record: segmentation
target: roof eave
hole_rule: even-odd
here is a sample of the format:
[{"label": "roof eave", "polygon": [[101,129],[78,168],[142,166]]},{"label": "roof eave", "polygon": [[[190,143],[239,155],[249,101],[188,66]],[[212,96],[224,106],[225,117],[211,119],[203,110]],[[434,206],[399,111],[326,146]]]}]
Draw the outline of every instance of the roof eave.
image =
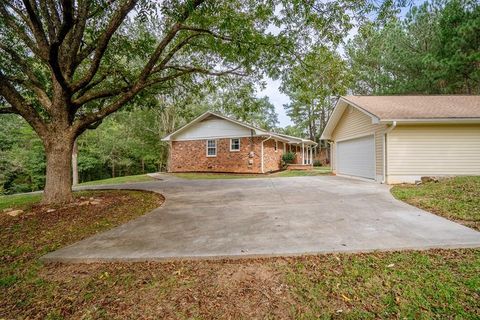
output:
[{"label": "roof eave", "polygon": [[363,113],[368,116],[372,119],[372,123],[379,123],[380,121],[379,117],[367,111],[356,104],[343,97],[340,97],[337,102],[331,115],[328,120],[320,139],[323,140],[331,140],[333,131],[337,125],[341,118],[344,112],[348,105],[350,105]]},{"label": "roof eave", "polygon": [[450,123],[454,124],[459,123],[457,124],[464,123],[480,123],[480,117],[478,118],[431,118],[399,119],[380,119],[380,123],[391,123],[395,122],[398,124],[403,124],[401,123],[410,124],[432,124],[437,123],[439,124]]},{"label": "roof eave", "polygon": [[163,141],[172,141],[172,137],[180,132],[181,132],[188,128],[194,124],[200,121],[205,118],[209,115],[213,114],[212,112],[208,111],[206,112],[205,112],[193,120],[168,135],[161,139]]}]

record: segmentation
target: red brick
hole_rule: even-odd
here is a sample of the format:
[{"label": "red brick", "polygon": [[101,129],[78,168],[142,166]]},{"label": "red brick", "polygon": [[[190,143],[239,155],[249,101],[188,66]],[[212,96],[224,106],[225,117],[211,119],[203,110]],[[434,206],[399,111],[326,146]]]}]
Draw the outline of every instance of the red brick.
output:
[{"label": "red brick", "polygon": [[[261,143],[267,137],[255,137],[251,138],[240,138],[240,151],[230,151],[230,138],[225,138],[217,139],[217,157],[207,157],[206,146],[207,140],[172,141],[170,150],[169,167],[169,172],[220,172],[243,173],[262,173],[261,168]],[[281,158],[283,154],[283,142],[279,141],[277,151],[275,151],[275,140],[271,139],[264,142],[264,172],[277,171],[281,169]],[[253,152],[253,157],[250,157],[250,152]],[[248,162],[252,160],[252,165]]]}]

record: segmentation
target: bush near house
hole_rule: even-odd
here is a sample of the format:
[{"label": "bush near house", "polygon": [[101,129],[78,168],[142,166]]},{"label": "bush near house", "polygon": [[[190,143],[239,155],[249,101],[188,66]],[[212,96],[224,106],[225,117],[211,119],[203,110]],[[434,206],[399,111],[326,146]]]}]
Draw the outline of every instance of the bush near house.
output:
[{"label": "bush near house", "polygon": [[293,163],[296,155],[294,152],[289,151],[289,152],[284,153],[282,156],[282,160],[285,164],[289,164]]}]

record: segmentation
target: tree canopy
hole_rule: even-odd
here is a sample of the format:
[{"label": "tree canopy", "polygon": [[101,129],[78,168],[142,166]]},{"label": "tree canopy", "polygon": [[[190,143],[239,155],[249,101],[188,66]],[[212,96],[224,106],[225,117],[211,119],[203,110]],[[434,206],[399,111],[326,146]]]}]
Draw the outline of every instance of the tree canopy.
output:
[{"label": "tree canopy", "polygon": [[[5,100],[0,106],[0,113],[15,113],[21,115],[40,137],[46,152],[46,179],[44,202],[65,202],[71,200],[71,155],[75,139],[87,129],[97,125],[106,117],[142,95],[169,91],[185,82],[207,82],[210,76],[245,76],[256,82],[264,75],[278,77],[289,63],[311,45],[320,42],[337,42],[351,26],[353,16],[365,13],[369,8],[366,1],[339,0],[330,2],[314,1],[251,1],[168,0],[157,2],[142,0],[68,0],[62,1],[40,0],[7,0],[0,3],[0,49],[3,53],[0,57],[0,95]],[[268,29],[275,25],[281,31],[274,33]]]},{"label": "tree canopy", "polygon": [[281,90],[289,96],[291,103],[284,105],[288,115],[299,129],[305,132],[309,137],[309,139],[320,142],[320,135],[328,119],[330,112],[333,108],[333,101],[335,97],[345,94],[349,86],[350,77],[346,63],[337,52],[325,46],[320,46],[312,49],[304,58],[301,63],[295,66],[289,73],[284,76]]},{"label": "tree canopy", "polygon": [[374,21],[363,25],[356,36],[347,45],[346,52],[355,81],[352,91],[357,94],[479,94],[480,90],[480,14],[480,6],[477,1],[463,0],[441,1],[426,2],[408,11],[405,18],[395,17],[381,23]]}]

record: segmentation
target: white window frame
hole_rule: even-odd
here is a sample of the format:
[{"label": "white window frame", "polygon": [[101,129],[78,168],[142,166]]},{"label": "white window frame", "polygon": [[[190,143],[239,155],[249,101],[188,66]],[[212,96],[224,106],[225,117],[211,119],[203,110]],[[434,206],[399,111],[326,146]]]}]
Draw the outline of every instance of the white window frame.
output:
[{"label": "white window frame", "polygon": [[[230,141],[230,152],[239,152],[241,147],[241,139],[239,138],[231,138]],[[232,149],[232,144],[233,140],[238,140],[238,149]]]},{"label": "white window frame", "polygon": [[[216,157],[217,155],[217,140],[215,139],[207,139],[206,142],[206,156],[209,157]],[[215,150],[215,154],[213,155],[209,155],[208,150],[209,152],[209,148],[214,148]],[[209,147],[209,141],[213,141],[215,145],[214,147]]]}]

